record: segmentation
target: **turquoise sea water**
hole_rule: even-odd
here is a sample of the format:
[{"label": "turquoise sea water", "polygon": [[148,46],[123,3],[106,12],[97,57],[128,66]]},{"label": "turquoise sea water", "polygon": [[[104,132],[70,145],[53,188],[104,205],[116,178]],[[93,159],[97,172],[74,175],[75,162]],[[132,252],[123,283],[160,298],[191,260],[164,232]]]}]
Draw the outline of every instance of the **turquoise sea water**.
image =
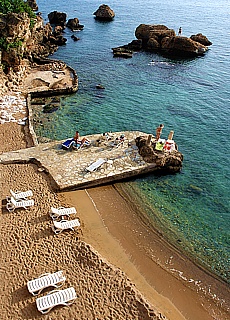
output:
[{"label": "turquoise sea water", "polygon": [[[54,113],[43,116],[43,126],[35,127],[36,134],[54,139],[64,139],[73,135],[77,129],[81,135],[110,131],[137,130],[155,133],[155,129],[161,122],[165,125],[162,136],[166,138],[170,130],[175,130],[174,138],[184,156],[183,170],[180,174],[169,176],[146,176],[127,183],[137,190],[140,197],[144,199],[149,214],[177,244],[226,281],[229,281],[230,224],[229,181],[230,174],[229,143],[230,101],[229,97],[230,85],[230,49],[229,44],[230,28],[230,2],[226,0],[204,2],[195,0],[170,0],[163,1],[143,0],[111,1],[107,3],[116,13],[115,19],[110,23],[97,22],[92,15],[102,3],[95,0],[76,1],[38,0],[39,9],[47,23],[47,14],[55,10],[68,13],[67,19],[77,17],[84,26],[84,30],[74,33],[81,39],[75,43],[71,38],[72,32],[66,29],[64,35],[68,40],[66,46],[60,47],[53,57],[64,61],[76,70],[79,78],[79,89],[77,93],[61,99],[61,107]],[[154,24],[163,24],[177,31],[182,26],[182,35],[187,36],[201,32],[209,38],[213,43],[206,55],[197,59],[179,60],[171,60],[152,53],[137,53],[130,59],[113,58],[111,48],[126,44],[135,39],[134,32],[139,23]],[[105,86],[105,90],[98,90],[94,87],[99,83]]]}]

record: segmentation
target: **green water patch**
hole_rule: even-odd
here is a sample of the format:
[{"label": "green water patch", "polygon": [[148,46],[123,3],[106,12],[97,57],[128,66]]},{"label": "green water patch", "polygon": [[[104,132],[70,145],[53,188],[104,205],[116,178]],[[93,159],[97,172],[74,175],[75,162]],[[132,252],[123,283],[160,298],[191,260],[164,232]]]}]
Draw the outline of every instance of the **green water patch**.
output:
[{"label": "green water patch", "polygon": [[[221,223],[221,219],[215,219],[215,213],[211,218],[208,211],[206,213],[199,198],[203,198],[204,191],[200,188],[189,184],[187,188],[182,187],[178,188],[173,184],[175,176],[167,176],[155,177],[151,176],[136,180],[135,182],[126,183],[125,187],[127,191],[138,205],[147,215],[153,226],[156,229],[166,237],[168,241],[182,251],[192,259],[220,277],[226,281],[229,282],[229,238],[225,228]],[[203,215],[199,214],[202,207]],[[223,224],[224,222],[226,217],[223,217]],[[218,206],[218,203],[214,205]]]}]

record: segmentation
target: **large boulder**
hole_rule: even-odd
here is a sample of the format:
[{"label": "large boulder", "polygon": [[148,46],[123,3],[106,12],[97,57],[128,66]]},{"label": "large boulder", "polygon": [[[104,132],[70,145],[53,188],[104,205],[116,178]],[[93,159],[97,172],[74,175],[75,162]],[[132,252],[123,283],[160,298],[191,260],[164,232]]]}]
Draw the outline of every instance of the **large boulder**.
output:
[{"label": "large boulder", "polygon": [[192,39],[185,37],[177,36],[175,37],[166,37],[162,40],[161,45],[161,50],[164,54],[172,56],[189,57],[193,57],[201,55],[203,55],[208,49],[207,47],[199,43],[192,40]]},{"label": "large boulder", "polygon": [[190,38],[194,41],[198,42],[205,46],[209,46],[212,45],[212,42],[208,40],[208,38],[201,33],[197,33],[199,34],[194,35],[193,34]]},{"label": "large boulder", "polygon": [[159,41],[155,38],[149,38],[149,39],[146,45],[146,49],[149,51],[159,51],[160,47],[160,45]]},{"label": "large boulder", "polygon": [[69,28],[73,31],[76,30],[81,30],[85,27],[79,23],[79,19],[77,18],[72,18],[74,19],[69,19],[66,25]]},{"label": "large boulder", "polygon": [[136,28],[135,33],[136,38],[142,40],[142,44],[143,48],[149,51],[154,51],[152,52],[159,51],[161,48],[161,44],[162,40],[166,37],[173,37],[176,35],[174,30],[168,28],[167,26],[163,25],[151,25],[141,24]]},{"label": "large boulder", "polygon": [[159,151],[155,150],[155,145],[151,142],[149,145],[148,141],[148,137],[142,136],[138,136],[135,141],[138,148],[140,154],[146,162],[155,164],[155,170],[157,171],[161,171],[173,173],[179,172],[181,170],[183,161],[183,154],[178,151],[177,148],[171,152],[165,151]]},{"label": "large boulder", "polygon": [[96,19],[104,21],[109,21],[113,20],[113,19],[115,16],[115,14],[113,10],[107,5],[104,4],[100,6],[93,14],[95,15],[95,19]]},{"label": "large boulder", "polygon": [[142,24],[138,26],[135,31],[135,35],[137,39],[142,39],[143,43],[147,43],[150,38],[153,38],[159,42],[165,37],[168,36],[175,36],[175,31],[171,29],[164,25],[150,25]]},{"label": "large boulder", "polygon": [[66,13],[55,11],[51,12],[48,15],[49,20],[50,24],[55,25],[59,25],[63,27],[65,27],[66,23],[66,19],[67,17]]}]

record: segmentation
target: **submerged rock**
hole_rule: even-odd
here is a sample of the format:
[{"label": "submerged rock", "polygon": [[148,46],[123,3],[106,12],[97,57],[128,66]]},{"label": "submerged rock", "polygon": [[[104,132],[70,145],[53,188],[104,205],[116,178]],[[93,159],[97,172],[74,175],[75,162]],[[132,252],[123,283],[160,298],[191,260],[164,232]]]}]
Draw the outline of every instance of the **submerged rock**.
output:
[{"label": "submerged rock", "polygon": [[113,53],[114,57],[132,58],[133,53],[132,51],[127,49],[124,47],[119,47],[111,49],[113,50]]},{"label": "submerged rock", "polygon": [[79,39],[81,38],[74,36],[76,35],[72,35],[71,38],[75,41],[81,40]]},{"label": "submerged rock", "polygon": [[56,111],[56,109],[57,111],[60,105],[60,97],[52,97],[50,102],[46,104],[43,108],[43,112],[46,113],[51,113]]},{"label": "submerged rock", "polygon": [[104,85],[99,84],[97,85],[96,86],[97,89],[102,89],[102,90],[106,88],[103,86]]}]

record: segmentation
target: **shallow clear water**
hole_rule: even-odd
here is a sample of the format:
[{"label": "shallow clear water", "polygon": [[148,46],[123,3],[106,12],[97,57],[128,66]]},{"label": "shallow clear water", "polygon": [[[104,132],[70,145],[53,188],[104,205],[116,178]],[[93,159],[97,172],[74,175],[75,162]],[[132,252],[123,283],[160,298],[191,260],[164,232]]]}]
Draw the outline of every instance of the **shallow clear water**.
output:
[{"label": "shallow clear water", "polygon": [[[166,138],[170,130],[175,130],[174,138],[184,156],[183,170],[180,174],[169,176],[146,176],[130,182],[136,188],[148,207],[148,211],[173,241],[228,282],[230,235],[230,227],[229,178],[230,174],[229,147],[229,128],[230,114],[229,107],[230,71],[229,27],[230,5],[229,1],[217,1],[211,0],[207,3],[194,0],[177,1],[127,0],[124,4],[117,0],[110,1],[109,5],[116,14],[114,21],[107,23],[97,22],[93,15],[101,3],[95,0],[78,1],[38,0],[39,10],[46,21],[48,13],[55,10],[68,13],[67,19],[77,17],[84,26],[84,30],[76,33],[80,40],[75,43],[71,38],[72,32],[67,29],[64,36],[68,39],[66,46],[60,47],[53,57],[64,61],[76,70],[79,78],[79,89],[77,93],[61,99],[61,107],[54,113],[42,116],[44,125],[35,128],[38,135],[56,139],[71,138],[77,129],[81,135],[110,131],[137,130],[155,134],[155,129],[161,122],[165,125],[162,136]],[[140,23],[153,24],[164,24],[177,31],[181,25],[183,35],[188,36],[201,32],[209,38],[213,43],[206,55],[197,59],[179,60],[171,60],[152,53],[137,53],[130,59],[113,58],[111,48],[126,44],[135,38],[135,29]],[[94,87],[99,83],[105,86],[105,90],[98,90]]]}]

